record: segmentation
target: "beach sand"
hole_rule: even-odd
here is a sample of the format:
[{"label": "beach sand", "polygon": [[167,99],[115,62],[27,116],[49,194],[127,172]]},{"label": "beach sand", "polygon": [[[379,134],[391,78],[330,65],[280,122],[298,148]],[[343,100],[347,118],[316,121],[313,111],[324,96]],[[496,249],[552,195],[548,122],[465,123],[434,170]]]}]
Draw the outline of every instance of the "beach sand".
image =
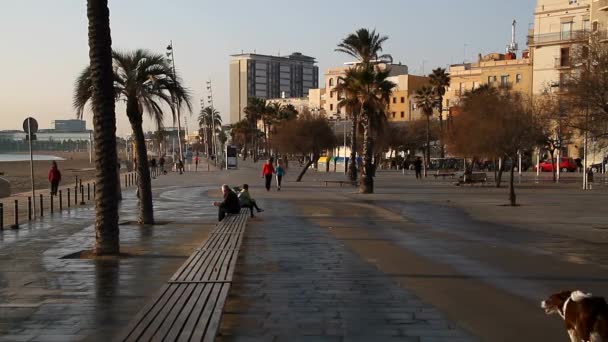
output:
[{"label": "beach sand", "polygon": [[[58,152],[46,151],[36,153],[41,154],[52,155],[64,158],[64,161],[57,161],[59,169],[62,174],[62,184],[72,184],[76,181],[76,177],[85,181],[94,178],[95,171],[94,165],[89,163],[89,156],[87,152]],[[5,173],[1,177],[9,181],[11,185],[11,194],[17,194],[31,190],[30,165],[30,161],[20,161],[16,162],[0,162],[0,172]],[[35,185],[36,189],[47,189],[51,187],[48,181],[48,173],[51,165],[51,161],[34,161],[34,171]]]}]

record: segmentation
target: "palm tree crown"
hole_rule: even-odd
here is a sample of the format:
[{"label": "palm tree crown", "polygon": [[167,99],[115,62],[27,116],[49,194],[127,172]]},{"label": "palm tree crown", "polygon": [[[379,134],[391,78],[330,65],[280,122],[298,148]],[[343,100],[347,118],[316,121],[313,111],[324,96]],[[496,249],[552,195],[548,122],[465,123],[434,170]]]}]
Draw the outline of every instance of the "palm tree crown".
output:
[{"label": "palm tree crown", "polygon": [[367,65],[375,61],[383,59],[393,60],[389,54],[384,54],[380,55],[382,51],[382,44],[389,38],[386,36],[381,36],[374,30],[370,30],[366,28],[361,28],[354,33],[350,34],[339,43],[335,51],[342,52],[355,58],[364,65]]}]

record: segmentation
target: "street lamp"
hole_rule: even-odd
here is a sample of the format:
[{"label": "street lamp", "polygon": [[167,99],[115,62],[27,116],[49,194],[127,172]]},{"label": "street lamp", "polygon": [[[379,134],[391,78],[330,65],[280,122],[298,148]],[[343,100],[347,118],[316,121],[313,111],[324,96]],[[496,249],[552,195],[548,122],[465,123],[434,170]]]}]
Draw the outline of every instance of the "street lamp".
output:
[{"label": "street lamp", "polygon": [[[183,156],[182,144],[180,134],[181,136],[181,126],[180,113],[180,109],[175,98],[174,101],[174,105],[176,108],[178,129],[177,134],[178,139],[179,157],[180,162]],[[174,55],[174,51],[172,43],[172,39],[166,49],[166,54],[168,62],[172,64],[173,77],[176,81],[176,73]]]}]

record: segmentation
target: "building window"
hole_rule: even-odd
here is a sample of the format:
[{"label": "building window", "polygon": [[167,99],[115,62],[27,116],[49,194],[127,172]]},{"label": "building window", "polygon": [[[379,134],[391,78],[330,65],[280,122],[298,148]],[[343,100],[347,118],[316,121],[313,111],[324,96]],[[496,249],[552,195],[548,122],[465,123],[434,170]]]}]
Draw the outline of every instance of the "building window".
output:
[{"label": "building window", "polygon": [[522,74],[516,74],[516,83],[521,83],[522,79]]},{"label": "building window", "polygon": [[569,54],[570,50],[567,46],[566,48],[561,48],[560,51],[560,67],[565,67],[569,66],[570,62],[570,59]]},{"label": "building window", "polygon": [[402,111],[400,113],[401,118],[404,118],[405,113]]},{"label": "building window", "polygon": [[396,116],[396,112],[392,112],[392,118],[394,119]]},{"label": "building window", "polygon": [[478,88],[479,88],[479,82],[475,81],[473,83],[473,87],[472,89],[474,90]]},{"label": "building window", "polygon": [[395,97],[393,97],[393,102],[394,104],[397,103],[397,98]]},{"label": "building window", "polygon": [[509,75],[502,75],[501,78],[501,87],[508,87],[509,85]]},{"label": "building window", "polygon": [[495,76],[488,76],[488,84],[492,84],[496,82],[497,81],[497,77]]},{"label": "building window", "polygon": [[588,19],[584,19],[582,25],[583,23],[583,28],[582,26],[583,31],[587,31],[586,32],[590,31],[590,20]]},{"label": "building window", "polygon": [[334,80],[335,79],[331,78],[329,80],[329,85],[330,87],[334,86]]},{"label": "building window", "polygon": [[599,25],[598,21],[594,21],[592,24],[592,30],[593,32],[597,32],[599,29]]},{"label": "building window", "polygon": [[572,30],[573,22],[566,22],[561,24],[561,39],[564,40],[570,40],[572,37]]},{"label": "building window", "polygon": [[330,91],[330,98],[333,98],[334,94],[334,92],[332,91]]},{"label": "building window", "polygon": [[333,111],[334,107],[333,104],[330,104],[330,111]]},{"label": "building window", "polygon": [[405,103],[405,98],[403,97],[400,98],[401,103]]}]

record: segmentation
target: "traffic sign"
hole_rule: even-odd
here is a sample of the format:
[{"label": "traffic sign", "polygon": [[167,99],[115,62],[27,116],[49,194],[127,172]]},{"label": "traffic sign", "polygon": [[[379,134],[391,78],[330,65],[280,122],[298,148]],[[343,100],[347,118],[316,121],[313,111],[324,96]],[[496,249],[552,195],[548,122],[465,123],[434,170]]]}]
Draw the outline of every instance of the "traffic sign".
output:
[{"label": "traffic sign", "polygon": [[[23,123],[23,129],[25,133],[31,134],[35,134],[38,130],[38,124],[36,120],[33,118],[29,117],[25,119]],[[31,128],[31,133],[30,131]]]}]

